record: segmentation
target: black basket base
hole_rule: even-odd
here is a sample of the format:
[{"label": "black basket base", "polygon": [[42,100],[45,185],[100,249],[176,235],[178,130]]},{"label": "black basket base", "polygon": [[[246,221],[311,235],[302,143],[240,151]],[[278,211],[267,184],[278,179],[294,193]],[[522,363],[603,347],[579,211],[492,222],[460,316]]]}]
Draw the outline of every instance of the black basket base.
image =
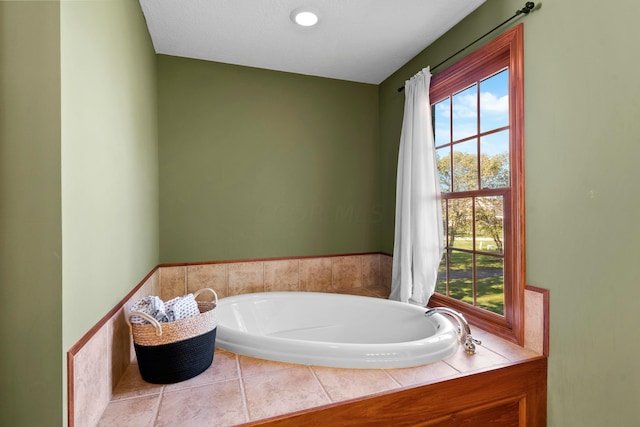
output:
[{"label": "black basket base", "polygon": [[173,343],[154,346],[145,346],[134,344],[140,374],[145,381],[156,384],[170,384],[188,380],[200,374],[210,367],[213,361],[217,327],[211,331],[195,337]]}]

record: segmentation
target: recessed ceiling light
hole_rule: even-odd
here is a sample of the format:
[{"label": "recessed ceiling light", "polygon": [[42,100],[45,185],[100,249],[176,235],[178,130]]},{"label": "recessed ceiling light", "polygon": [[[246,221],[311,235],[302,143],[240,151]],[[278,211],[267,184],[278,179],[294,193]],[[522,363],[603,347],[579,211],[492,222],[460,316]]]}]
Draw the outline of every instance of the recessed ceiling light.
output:
[{"label": "recessed ceiling light", "polygon": [[315,25],[318,21],[318,15],[310,10],[297,9],[292,12],[291,17],[293,21],[299,25],[303,26],[308,27]]}]

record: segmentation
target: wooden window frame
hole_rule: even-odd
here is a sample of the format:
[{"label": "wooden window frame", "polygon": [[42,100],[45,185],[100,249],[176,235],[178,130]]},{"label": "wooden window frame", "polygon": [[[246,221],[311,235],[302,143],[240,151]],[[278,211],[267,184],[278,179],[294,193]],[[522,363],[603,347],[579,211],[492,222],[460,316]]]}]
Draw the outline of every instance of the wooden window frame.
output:
[{"label": "wooden window frame", "polygon": [[469,322],[481,328],[521,345],[524,345],[524,294],[526,279],[525,253],[524,140],[524,68],[523,45],[523,25],[519,24],[432,78],[430,90],[430,102],[434,104],[490,75],[504,64],[508,64],[509,72],[510,184],[511,197],[509,201],[505,200],[504,215],[510,215],[511,230],[505,230],[504,287],[504,317],[452,298],[436,293],[430,299],[429,306],[446,306],[463,313]]}]

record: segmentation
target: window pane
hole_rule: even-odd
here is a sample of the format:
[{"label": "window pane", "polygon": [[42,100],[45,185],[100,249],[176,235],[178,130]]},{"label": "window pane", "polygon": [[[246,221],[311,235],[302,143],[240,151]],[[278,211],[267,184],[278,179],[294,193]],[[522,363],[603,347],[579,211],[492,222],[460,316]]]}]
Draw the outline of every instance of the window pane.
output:
[{"label": "window pane", "polygon": [[476,273],[476,305],[482,308],[501,315],[504,315],[504,267],[502,258],[485,255],[477,255],[476,260],[477,264]]},{"label": "window pane", "polygon": [[458,248],[471,250],[473,249],[472,232],[472,198],[465,198],[463,199],[454,199],[448,200],[448,222],[447,227],[449,246]]},{"label": "window pane", "polygon": [[436,146],[447,144],[451,142],[450,133],[450,105],[451,103],[450,98],[446,98],[446,99],[433,105],[433,112],[432,110],[434,125],[434,137]]},{"label": "window pane", "polygon": [[443,256],[438,270],[438,274],[436,284],[435,292],[439,293],[443,295],[447,295],[446,290],[446,278],[447,260],[449,251],[445,251]]},{"label": "window pane", "polygon": [[448,243],[447,236],[448,231],[447,228],[448,219],[447,204],[447,200],[442,199],[444,200],[441,201],[442,205],[441,204],[442,212],[442,219],[444,235],[442,236],[443,242],[443,247],[447,247]]},{"label": "window pane", "polygon": [[503,244],[504,240],[503,219],[504,219],[503,204],[503,198],[499,196],[491,197],[479,197],[475,199],[476,205],[475,209],[476,221],[476,241],[477,246],[476,250],[484,252],[490,252],[500,254],[504,252]]},{"label": "window pane", "polygon": [[491,130],[509,125],[509,106],[508,93],[509,89],[508,74],[508,69],[507,69],[495,75],[480,82],[480,116],[481,132],[486,132]]},{"label": "window pane", "polygon": [[478,188],[477,140],[473,140],[453,145],[453,154],[454,158],[453,167],[454,172],[453,183],[454,191],[462,191],[477,190]]},{"label": "window pane", "polygon": [[441,192],[452,192],[451,183],[451,155],[450,157],[451,146],[447,146],[436,150],[436,154],[437,166]]},{"label": "window pane", "polygon": [[455,250],[451,252],[451,262],[449,267],[450,293],[450,297],[472,304],[473,304],[473,254]]},{"label": "window pane", "polygon": [[509,130],[503,131],[488,135],[481,138],[480,147],[481,156],[480,160],[482,188],[502,188],[509,187],[510,183],[509,174]]},{"label": "window pane", "polygon": [[476,84],[452,96],[453,108],[453,139],[454,141],[478,134],[477,121],[478,116],[477,86]]}]

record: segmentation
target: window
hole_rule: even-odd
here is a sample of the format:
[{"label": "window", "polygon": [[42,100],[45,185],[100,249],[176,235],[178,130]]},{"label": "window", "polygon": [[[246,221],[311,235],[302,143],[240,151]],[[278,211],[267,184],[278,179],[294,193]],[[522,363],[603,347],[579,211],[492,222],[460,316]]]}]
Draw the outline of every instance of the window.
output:
[{"label": "window", "polygon": [[522,24],[505,33],[433,78],[430,91],[439,177],[442,195],[445,248],[434,295],[429,305],[446,305],[459,311],[476,324],[513,341],[523,344],[523,308],[525,273],[524,241],[523,74]]}]

